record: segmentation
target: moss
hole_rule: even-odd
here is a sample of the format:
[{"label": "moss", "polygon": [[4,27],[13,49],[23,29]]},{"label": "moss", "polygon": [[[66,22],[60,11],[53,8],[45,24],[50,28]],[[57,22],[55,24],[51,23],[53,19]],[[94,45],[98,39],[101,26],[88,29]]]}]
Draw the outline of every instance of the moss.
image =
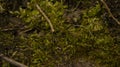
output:
[{"label": "moss", "polygon": [[[113,35],[117,35],[113,31],[111,35],[111,33],[108,25],[107,20],[103,20],[102,13],[99,12],[103,12],[103,9],[98,1],[97,0],[95,6],[91,5],[93,1],[80,1],[82,3],[83,8],[76,8],[79,10],[83,10],[78,15],[77,19],[80,19],[75,22],[71,21],[67,23],[66,21],[66,17],[63,17],[65,9],[67,8],[67,5],[62,5],[65,4],[61,2],[56,0],[52,1],[52,0],[41,1],[37,0],[39,5],[49,18],[54,26],[55,32],[51,32],[50,26],[49,25],[45,19],[33,5],[34,1],[31,0],[28,4],[27,8],[25,9],[20,8],[16,11],[12,11],[11,15],[15,15],[18,18],[22,19],[24,25],[22,25],[28,27],[22,30],[20,29],[13,29],[18,32],[16,33],[21,33],[22,31],[22,34],[18,35],[13,34],[13,31],[5,32],[1,30],[5,27],[0,28],[0,46],[3,48],[0,48],[1,53],[2,53],[10,57],[13,57],[14,59],[31,67],[50,67],[63,66],[75,64],[77,65],[78,60],[81,59],[87,63],[87,61],[99,67],[103,66],[104,67],[118,67],[120,63],[119,62],[119,51],[120,53],[119,39],[115,38],[117,39],[115,40]],[[5,63],[6,64],[7,63],[3,62],[3,67]],[[6,65],[10,66],[10,63]],[[88,3],[90,4],[85,6],[85,4],[89,4]],[[25,32],[23,32],[27,30],[29,31]],[[79,1],[77,0],[76,1],[75,3]],[[1,17],[3,18],[3,16],[0,16]],[[4,8],[4,9],[8,10],[5,8]],[[73,19],[75,18],[70,18]]]}]

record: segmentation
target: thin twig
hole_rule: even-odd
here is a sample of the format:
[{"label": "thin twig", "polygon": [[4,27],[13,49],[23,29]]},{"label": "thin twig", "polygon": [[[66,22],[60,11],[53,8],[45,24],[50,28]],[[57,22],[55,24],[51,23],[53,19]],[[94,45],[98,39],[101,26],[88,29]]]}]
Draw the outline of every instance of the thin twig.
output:
[{"label": "thin twig", "polygon": [[5,56],[2,54],[0,54],[0,58],[1,58],[6,61],[18,67],[27,67],[27,66],[14,60]]},{"label": "thin twig", "polygon": [[38,4],[35,4],[40,13],[42,14],[49,24],[51,28],[51,31],[54,32],[55,31],[52,24],[50,20],[47,16],[42,10]]},{"label": "thin twig", "polygon": [[79,6],[81,1],[79,1],[76,6],[73,10],[74,12]]},{"label": "thin twig", "polygon": [[102,4],[103,3],[109,14],[113,19],[114,20],[120,25],[120,21],[119,23],[118,19],[115,18],[111,12],[110,9],[104,0],[101,0]]}]

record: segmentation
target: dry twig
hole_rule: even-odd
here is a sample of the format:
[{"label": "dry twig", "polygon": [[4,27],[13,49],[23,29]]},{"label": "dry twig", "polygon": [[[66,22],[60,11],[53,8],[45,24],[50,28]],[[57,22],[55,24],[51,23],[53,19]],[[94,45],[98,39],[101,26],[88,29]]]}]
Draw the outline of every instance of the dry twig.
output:
[{"label": "dry twig", "polygon": [[109,14],[113,19],[114,20],[120,25],[120,21],[119,23],[118,19],[115,18],[111,12],[110,9],[104,0],[101,0],[101,1],[107,10]]},{"label": "dry twig", "polygon": [[18,67],[27,67],[27,66],[14,60],[5,56],[2,54],[0,54],[0,58],[14,65]]},{"label": "dry twig", "polygon": [[54,29],[52,24],[50,20],[47,16],[42,10],[38,4],[35,4],[40,13],[42,14],[49,24],[51,28],[51,31],[54,32]]}]

